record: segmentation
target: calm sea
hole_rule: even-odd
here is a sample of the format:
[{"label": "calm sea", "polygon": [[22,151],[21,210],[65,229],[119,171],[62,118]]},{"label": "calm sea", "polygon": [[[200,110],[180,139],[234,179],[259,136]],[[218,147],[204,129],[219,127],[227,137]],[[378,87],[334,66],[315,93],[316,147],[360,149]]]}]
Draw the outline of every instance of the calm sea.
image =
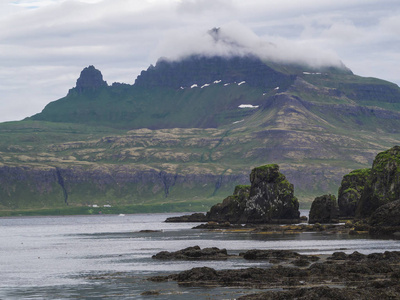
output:
[{"label": "calm sea", "polygon": [[[245,233],[224,233],[190,229],[197,224],[177,223],[164,223],[165,218],[182,214],[139,214],[125,216],[109,215],[87,216],[34,217],[0,218],[0,299],[197,299],[232,299],[240,295],[255,291],[224,288],[191,288],[178,286],[175,282],[155,283],[145,280],[150,276],[163,275],[196,267],[206,266],[218,269],[244,268],[253,266],[270,267],[268,262],[255,263],[239,259],[218,262],[160,261],[151,259],[151,256],[163,250],[174,251],[191,246],[227,248],[228,253],[235,254],[250,249],[290,249],[304,254],[321,253],[332,253],[337,250],[351,253],[356,250],[365,254],[377,252],[400,250],[400,240],[376,240],[363,237],[345,237],[341,235],[329,235],[322,233],[305,233],[298,235],[264,235]],[[158,296],[145,296],[140,293],[159,290]],[[159,232],[139,232],[143,230],[153,230]]]}]

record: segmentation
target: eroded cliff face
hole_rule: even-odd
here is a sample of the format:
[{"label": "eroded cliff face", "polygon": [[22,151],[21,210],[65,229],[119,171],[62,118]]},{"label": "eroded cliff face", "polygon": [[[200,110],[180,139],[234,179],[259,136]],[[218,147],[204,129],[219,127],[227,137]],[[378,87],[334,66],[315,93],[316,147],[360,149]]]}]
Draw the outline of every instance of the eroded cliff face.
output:
[{"label": "eroded cliff face", "polygon": [[13,167],[2,165],[0,169],[0,205],[4,208],[18,209],[51,207],[76,206],[97,204],[126,205],[150,204],[165,202],[172,202],[177,199],[181,200],[184,193],[187,200],[193,202],[200,194],[205,195],[202,199],[225,196],[238,181],[247,181],[247,176],[239,174],[229,175],[214,174],[209,170],[204,169],[203,172],[192,173],[188,172],[182,173],[169,173],[163,170],[141,166],[125,165],[118,165],[100,166],[96,165],[86,166],[27,166],[23,167],[19,166]]}]

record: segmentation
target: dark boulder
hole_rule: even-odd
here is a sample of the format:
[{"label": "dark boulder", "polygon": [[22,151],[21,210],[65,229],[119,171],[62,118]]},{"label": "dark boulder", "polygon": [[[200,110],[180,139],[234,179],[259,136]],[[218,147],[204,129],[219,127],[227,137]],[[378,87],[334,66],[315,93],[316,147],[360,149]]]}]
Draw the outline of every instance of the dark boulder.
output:
[{"label": "dark boulder", "polygon": [[190,215],[186,215],[175,217],[171,217],[167,218],[165,222],[177,223],[184,222],[206,222],[207,220],[206,215],[203,213],[194,213]]},{"label": "dark boulder", "polygon": [[294,258],[298,258],[301,256],[298,253],[290,250],[266,250],[252,249],[254,250],[249,250],[242,254],[241,255],[244,259],[251,260],[259,260],[270,259],[285,260]]},{"label": "dark boulder", "polygon": [[216,260],[227,259],[229,256],[226,249],[221,249],[214,247],[201,249],[199,246],[192,246],[194,247],[189,247],[175,252],[163,251],[156,254],[152,256],[153,259],[168,260]]},{"label": "dark boulder", "polygon": [[311,206],[309,217],[309,224],[318,223],[338,223],[338,208],[336,198],[334,195],[325,195],[315,198]]},{"label": "dark boulder", "polygon": [[370,228],[370,233],[373,235],[395,235],[400,233],[400,199],[381,206],[371,215],[369,223],[371,227]]},{"label": "dark boulder", "polygon": [[400,226],[400,200],[397,200],[384,205],[378,208],[371,216],[369,224],[372,226]]}]

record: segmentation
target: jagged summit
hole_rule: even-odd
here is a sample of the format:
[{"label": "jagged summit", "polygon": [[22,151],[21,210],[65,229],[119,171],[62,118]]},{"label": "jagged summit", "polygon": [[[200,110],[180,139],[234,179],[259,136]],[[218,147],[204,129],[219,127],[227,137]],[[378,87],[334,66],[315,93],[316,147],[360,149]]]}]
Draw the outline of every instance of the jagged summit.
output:
[{"label": "jagged summit", "polygon": [[90,65],[82,70],[80,74],[80,76],[77,80],[75,89],[79,92],[83,92],[87,90],[94,90],[100,87],[102,87],[107,86],[107,82],[103,80],[103,76],[101,72],[92,65]]},{"label": "jagged summit", "polygon": [[201,86],[216,81],[220,81],[223,83],[246,82],[249,86],[265,88],[286,87],[292,84],[295,78],[293,75],[280,72],[275,70],[267,65],[258,58],[252,55],[240,57],[240,56],[227,57],[217,56],[210,57],[194,55],[179,61],[171,61],[164,59],[160,59],[155,66],[150,66],[146,71],[142,71],[135,81],[135,85],[145,87],[160,86],[178,89],[181,87],[189,87],[194,84]]}]

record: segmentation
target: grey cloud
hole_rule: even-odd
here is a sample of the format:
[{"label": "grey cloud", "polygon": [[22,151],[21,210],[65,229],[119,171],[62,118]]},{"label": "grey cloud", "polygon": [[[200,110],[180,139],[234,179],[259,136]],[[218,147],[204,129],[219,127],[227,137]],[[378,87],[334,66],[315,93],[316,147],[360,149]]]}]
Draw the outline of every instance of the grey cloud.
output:
[{"label": "grey cloud", "polygon": [[219,29],[216,37],[206,32],[199,32],[195,33],[188,31],[175,31],[167,36],[165,40],[160,45],[156,52],[158,56],[164,56],[168,59],[177,60],[194,54],[199,55],[212,56],[216,55],[223,56],[234,56],[255,55],[263,59],[281,62],[300,63],[306,64],[315,67],[331,65],[337,66],[341,66],[340,58],[332,52],[319,49],[316,44],[308,43],[296,42],[281,38],[271,37],[271,40],[259,38],[255,33],[245,26],[237,22],[222,25]]},{"label": "grey cloud", "polygon": [[182,0],[184,1],[180,1],[177,7],[177,11],[180,13],[184,13],[197,14],[205,12],[213,11],[218,10],[225,10],[232,11],[234,10],[234,6],[232,2],[233,1],[225,0],[211,0],[213,1],[207,0]]}]

